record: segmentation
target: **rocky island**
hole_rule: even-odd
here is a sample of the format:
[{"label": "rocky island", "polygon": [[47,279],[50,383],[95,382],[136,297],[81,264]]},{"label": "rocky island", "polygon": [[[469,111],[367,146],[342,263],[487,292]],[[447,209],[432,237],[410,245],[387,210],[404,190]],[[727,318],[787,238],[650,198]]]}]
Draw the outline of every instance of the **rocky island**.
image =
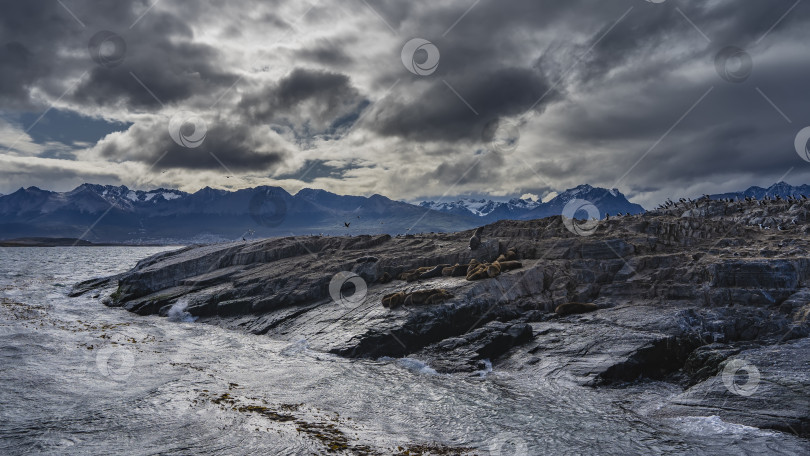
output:
[{"label": "rocky island", "polygon": [[[392,236],[298,236],[210,245],[196,245],[144,259],[125,274],[77,284],[72,294],[106,293],[105,304],[143,315],[184,312],[202,322],[293,342],[303,340],[312,349],[350,358],[408,357],[421,360],[437,371],[454,375],[483,375],[490,369],[507,370],[569,383],[574,387],[644,390],[669,384],[677,391],[644,408],[648,417],[718,416],[724,421],[810,437],[810,256],[808,200],[796,199],[701,200],[672,203],[643,214],[585,222],[559,216],[529,221],[501,221],[470,231]],[[593,224],[586,233],[575,228]]]}]

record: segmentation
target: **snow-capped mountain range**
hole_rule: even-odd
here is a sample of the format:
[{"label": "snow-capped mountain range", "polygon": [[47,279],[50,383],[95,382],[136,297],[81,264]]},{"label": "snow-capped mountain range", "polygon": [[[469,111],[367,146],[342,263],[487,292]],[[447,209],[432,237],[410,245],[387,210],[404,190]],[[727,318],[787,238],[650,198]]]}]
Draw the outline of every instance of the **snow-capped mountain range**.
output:
[{"label": "snow-capped mountain range", "polygon": [[84,184],[71,191],[60,193],[29,187],[0,197],[0,239],[27,237],[54,237],[79,238],[95,242],[160,243],[210,242],[248,237],[311,234],[358,234],[460,231],[503,219],[528,219],[559,215],[568,201],[578,198],[590,201],[598,207],[602,216],[619,212],[643,213],[643,207],[631,203],[619,192],[584,185],[565,191],[545,203],[520,199],[498,202],[488,200],[458,201],[451,203],[426,202],[416,205],[376,195],[370,197],[339,195],[322,190],[304,189],[293,195],[278,187],[260,187],[233,191],[205,188],[193,193],[163,188],[148,191],[132,190],[124,186]]},{"label": "snow-capped mountain range", "polygon": [[[426,201],[416,204],[392,200],[381,195],[359,196],[339,195],[318,189],[303,189],[293,195],[278,187],[260,187],[233,191],[205,188],[193,193],[163,188],[145,191],[119,186],[84,184],[71,191],[59,193],[30,187],[0,197],[0,239],[31,237],[81,238],[93,242],[166,243],[210,242],[248,237],[312,234],[366,234],[459,231],[504,219],[530,220],[561,214],[567,203],[574,199],[586,200],[596,206],[600,216],[644,212],[643,207],[630,202],[620,191],[582,185],[562,192],[546,202],[515,198],[500,202],[485,198],[473,199],[454,198],[447,201]],[[711,195],[712,198],[736,198],[810,195],[810,185],[793,186],[780,182],[767,188],[751,187],[741,192]]]},{"label": "snow-capped mountain range", "polygon": [[608,214],[627,213],[636,214],[644,212],[644,208],[637,204],[630,203],[623,194],[616,189],[609,190],[584,184],[558,194],[547,202],[536,201],[529,199],[514,198],[504,202],[497,202],[486,199],[460,199],[448,202],[426,201],[419,203],[420,207],[461,216],[473,216],[487,223],[504,219],[528,219],[541,218],[561,214],[566,204],[572,200],[579,199],[589,202],[596,206],[602,217]]}]

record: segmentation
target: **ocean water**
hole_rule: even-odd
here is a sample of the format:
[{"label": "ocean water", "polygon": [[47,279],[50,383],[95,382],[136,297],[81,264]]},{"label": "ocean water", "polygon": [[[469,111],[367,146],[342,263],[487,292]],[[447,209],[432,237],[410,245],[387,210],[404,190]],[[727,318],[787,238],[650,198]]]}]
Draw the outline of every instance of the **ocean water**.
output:
[{"label": "ocean water", "polygon": [[[138,260],[168,248],[140,247],[86,247],[78,248],[0,248],[0,455],[35,454],[76,455],[230,454],[306,455],[317,454],[396,454],[409,445],[432,444],[475,449],[470,454],[490,455],[639,454],[739,455],[744,454],[810,454],[810,442],[789,435],[725,423],[717,417],[653,420],[638,410],[639,393],[585,388],[486,369],[474,377],[437,374],[418,359],[347,360],[309,350],[305,339],[291,342],[236,332],[196,322],[178,305],[168,318],[139,316],[103,306],[100,297],[67,298],[70,286],[78,281],[127,270]],[[675,392],[662,385],[646,399],[652,404]]]}]

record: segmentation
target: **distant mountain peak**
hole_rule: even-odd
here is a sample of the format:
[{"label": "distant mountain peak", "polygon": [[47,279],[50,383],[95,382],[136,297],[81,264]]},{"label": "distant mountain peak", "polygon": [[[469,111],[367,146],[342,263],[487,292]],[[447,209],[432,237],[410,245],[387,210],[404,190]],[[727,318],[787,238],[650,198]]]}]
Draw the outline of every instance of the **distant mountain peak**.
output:
[{"label": "distant mountain peak", "polygon": [[745,190],[740,192],[730,192],[726,193],[709,195],[711,199],[732,198],[737,198],[742,199],[746,197],[753,197],[761,199],[767,196],[772,197],[779,196],[784,198],[790,196],[798,196],[803,195],[810,196],[810,185],[804,185],[794,186],[782,181],[773,184],[766,188],[756,186],[752,186]]},{"label": "distant mountain peak", "polygon": [[478,218],[487,223],[507,218],[518,219],[540,218],[560,214],[567,203],[575,199],[581,199],[591,202],[597,206],[602,214],[629,213],[635,214],[644,212],[644,208],[637,204],[629,202],[623,194],[617,189],[610,190],[593,186],[589,184],[582,184],[558,193],[552,198],[545,202],[529,199],[513,198],[505,202],[496,202],[491,200],[467,198],[446,202],[424,201],[418,204],[423,207],[443,212]]}]

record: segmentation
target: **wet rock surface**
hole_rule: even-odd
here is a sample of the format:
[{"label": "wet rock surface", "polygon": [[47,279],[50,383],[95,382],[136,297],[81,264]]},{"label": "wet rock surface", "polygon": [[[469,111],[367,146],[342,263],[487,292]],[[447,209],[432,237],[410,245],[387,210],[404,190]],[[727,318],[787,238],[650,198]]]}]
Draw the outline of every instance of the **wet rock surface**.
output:
[{"label": "wet rock surface", "polygon": [[[468,248],[473,231],[400,236],[294,237],[190,247],[144,259],[133,270],[114,278],[76,285],[75,294],[118,283],[106,304],[141,314],[167,315],[172,306],[180,306],[199,321],[291,341],[306,339],[310,348],[347,357],[416,357],[440,372],[475,375],[490,367],[595,387],[621,388],[629,382],[664,381],[679,385],[684,391],[659,409],[661,416],[716,415],[727,421],[810,436],[810,338],[810,273],[808,203],[787,201],[764,206],[751,202],[704,202],[700,204],[602,221],[592,236],[578,236],[567,230],[560,216],[530,221],[501,221],[481,228],[476,249]],[[727,365],[745,360],[759,369],[758,391],[746,397],[723,377]],[[517,268],[498,268],[498,274],[466,280],[470,260],[491,266],[501,260],[519,263]],[[391,296],[401,293],[403,300],[393,305]],[[577,311],[554,313],[559,306]]]}]

